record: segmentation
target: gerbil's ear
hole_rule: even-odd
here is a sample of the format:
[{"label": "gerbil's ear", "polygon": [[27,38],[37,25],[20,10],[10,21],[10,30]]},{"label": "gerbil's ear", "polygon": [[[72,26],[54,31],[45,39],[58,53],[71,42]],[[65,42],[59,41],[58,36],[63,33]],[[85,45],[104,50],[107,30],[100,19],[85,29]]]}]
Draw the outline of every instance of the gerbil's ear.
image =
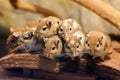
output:
[{"label": "gerbil's ear", "polygon": [[99,39],[100,42],[103,38],[103,37],[102,35]]},{"label": "gerbil's ear", "polygon": [[15,31],[15,29],[11,27],[10,30],[11,33]]},{"label": "gerbil's ear", "polygon": [[37,21],[37,22],[41,22],[42,20],[43,19],[39,17]]},{"label": "gerbil's ear", "polygon": [[100,44],[101,45],[102,45],[102,41],[103,37],[102,35],[99,40],[98,40]]},{"label": "gerbil's ear", "polygon": [[103,36],[101,36],[101,39],[103,39]]},{"label": "gerbil's ear", "polygon": [[57,21],[57,24],[60,25],[61,25],[61,21]]},{"label": "gerbil's ear", "polygon": [[56,46],[57,45],[58,45],[60,41],[58,40],[54,42]]},{"label": "gerbil's ear", "polygon": [[43,41],[46,42],[48,41],[48,38],[43,38]]},{"label": "gerbil's ear", "polygon": [[85,38],[88,38],[88,34],[87,35],[86,33]]},{"label": "gerbil's ear", "polygon": [[22,32],[15,32],[12,34],[16,37],[20,37],[18,36],[22,35]]},{"label": "gerbil's ear", "polygon": [[85,41],[88,41],[88,34],[86,34],[85,37]]},{"label": "gerbil's ear", "polygon": [[50,22],[49,20],[46,24],[47,26],[51,26],[52,24],[51,20]]},{"label": "gerbil's ear", "polygon": [[37,29],[37,27],[32,27],[31,30],[36,31]]}]

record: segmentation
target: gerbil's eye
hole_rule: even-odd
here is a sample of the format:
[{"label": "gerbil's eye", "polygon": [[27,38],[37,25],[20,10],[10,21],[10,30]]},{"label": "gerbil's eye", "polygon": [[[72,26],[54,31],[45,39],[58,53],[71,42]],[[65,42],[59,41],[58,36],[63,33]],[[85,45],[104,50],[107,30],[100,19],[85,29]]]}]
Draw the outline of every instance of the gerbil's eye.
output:
[{"label": "gerbil's eye", "polygon": [[71,47],[67,46],[68,49],[71,49],[69,48]]},{"label": "gerbil's eye", "polygon": [[59,23],[61,22],[57,21],[58,24],[61,24]]},{"label": "gerbil's eye", "polygon": [[90,46],[89,42],[88,45],[89,46]]},{"label": "gerbil's eye", "polygon": [[44,32],[47,28],[46,27],[41,30],[44,30]]},{"label": "gerbil's eye", "polygon": [[25,36],[24,39],[25,40],[29,39],[29,36]]},{"label": "gerbil's eye", "polygon": [[68,29],[71,31],[72,29],[73,28]]},{"label": "gerbil's eye", "polygon": [[34,34],[33,33],[32,31],[30,34],[30,35],[32,38]]},{"label": "gerbil's eye", "polygon": [[64,30],[60,28],[60,32],[62,32]]},{"label": "gerbil's eye", "polygon": [[101,45],[98,44],[95,46],[99,47]]},{"label": "gerbil's eye", "polygon": [[79,48],[79,45],[77,45],[76,48]]},{"label": "gerbil's eye", "polygon": [[87,46],[89,47],[90,45],[88,41],[86,41]]},{"label": "gerbil's eye", "polygon": [[13,42],[12,43],[16,41],[17,40],[12,40],[9,42]]},{"label": "gerbil's eye", "polygon": [[103,36],[100,38],[103,39]]},{"label": "gerbil's eye", "polygon": [[52,47],[52,50],[55,50],[55,47]]},{"label": "gerbil's eye", "polygon": [[88,46],[89,47],[90,46],[89,42],[86,42],[86,43]]},{"label": "gerbil's eye", "polygon": [[82,38],[83,37],[80,37],[80,41]]},{"label": "gerbil's eye", "polygon": [[29,38],[29,40],[33,37],[33,33],[31,31],[31,33],[24,36],[24,40],[28,40]]}]

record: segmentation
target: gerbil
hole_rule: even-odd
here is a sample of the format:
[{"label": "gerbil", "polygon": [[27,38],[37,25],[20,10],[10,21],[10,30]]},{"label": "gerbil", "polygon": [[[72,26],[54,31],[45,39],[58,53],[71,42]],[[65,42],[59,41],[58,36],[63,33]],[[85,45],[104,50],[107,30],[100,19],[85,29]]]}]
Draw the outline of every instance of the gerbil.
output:
[{"label": "gerbil", "polygon": [[59,28],[61,21],[59,18],[51,16],[44,18],[43,19],[39,21],[39,25],[38,25],[36,33],[38,34],[36,34],[38,38],[39,37],[41,39],[45,37],[47,37],[57,34],[57,29]]},{"label": "gerbil", "polygon": [[76,57],[80,57],[80,59],[83,55],[84,46],[85,42],[85,33],[79,30],[79,31],[74,32],[76,33],[71,34],[71,35],[68,41],[66,42],[64,46],[66,46],[64,48],[67,55],[68,55],[72,58]]},{"label": "gerbil", "polygon": [[8,37],[6,43],[7,49],[10,51],[17,47],[18,45],[18,40],[20,35],[21,37],[21,31],[24,30],[24,26],[20,27],[19,27],[15,29],[14,28],[10,28],[10,33],[11,33]]},{"label": "gerbil", "polygon": [[15,36],[11,34],[11,35],[8,36],[6,43],[7,46],[6,46],[9,51],[10,51],[16,47],[18,46],[18,37]]},{"label": "gerbil", "polygon": [[62,49],[62,42],[60,38],[58,37],[60,36],[55,35],[53,36],[52,36],[48,38],[44,38],[45,46],[44,50],[43,51],[44,56],[45,56],[50,59],[54,60],[56,57],[60,57],[62,54],[61,55]]},{"label": "gerbil", "polygon": [[[28,23],[24,26],[20,27],[19,27],[15,29],[13,28],[10,29],[11,33],[12,34],[8,37],[7,42],[7,47],[10,51],[15,48],[19,46],[20,50],[23,52],[28,52],[32,51],[41,50],[42,46],[42,45],[40,47],[40,44],[43,44],[41,43],[43,42],[40,43],[39,41],[35,36],[35,32],[38,24],[38,22],[34,21]],[[14,45],[11,47],[9,46]]]},{"label": "gerbil", "polygon": [[73,19],[66,19],[62,21],[60,26],[58,30],[58,34],[65,40],[69,40],[69,36],[75,32],[75,31],[79,30],[84,31],[82,27]]},{"label": "gerbil", "polygon": [[38,51],[42,51],[43,46],[43,42],[42,41],[40,42],[38,38],[35,36],[35,32],[37,27],[29,27],[27,26],[23,29],[25,30],[21,32],[21,36],[19,37],[18,44],[22,47],[20,48],[24,51],[22,52],[30,52],[34,51],[34,52]]},{"label": "gerbil", "polygon": [[109,36],[110,35],[108,35],[105,33],[99,30],[94,30],[90,31],[87,35],[85,46],[86,51],[89,51],[87,52],[93,56],[93,58],[100,57],[103,61],[107,55],[112,52],[111,44],[111,40]]}]

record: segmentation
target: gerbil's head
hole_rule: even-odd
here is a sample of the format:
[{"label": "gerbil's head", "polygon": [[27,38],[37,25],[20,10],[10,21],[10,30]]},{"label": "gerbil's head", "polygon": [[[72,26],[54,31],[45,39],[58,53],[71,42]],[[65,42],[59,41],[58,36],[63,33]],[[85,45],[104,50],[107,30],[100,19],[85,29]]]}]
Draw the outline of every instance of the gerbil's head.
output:
[{"label": "gerbil's head", "polygon": [[56,58],[55,57],[60,55],[62,50],[62,43],[60,39],[56,36],[53,36],[49,38],[44,38],[45,46],[44,51],[44,55],[49,58],[52,59]]},{"label": "gerbil's head", "polygon": [[63,39],[68,41],[69,39],[70,34],[74,33],[73,32],[73,27],[69,24],[65,22],[62,22],[62,23],[59,28],[58,31],[58,33]]},{"label": "gerbil's head", "polygon": [[35,35],[36,27],[31,27],[25,26],[23,31],[21,31],[21,36],[19,38],[19,42],[21,43],[25,43],[29,44],[33,42],[35,37]]},{"label": "gerbil's head", "polygon": [[18,46],[18,42],[19,38],[22,34],[21,35],[21,30],[23,30],[23,28],[21,27],[19,27],[15,29],[14,28],[10,28],[10,32],[12,33],[8,36],[6,43],[8,49],[11,50]]},{"label": "gerbil's head", "polygon": [[82,30],[80,29],[81,27],[75,20],[71,19],[65,19],[67,20],[63,20],[58,30],[58,34],[65,40],[68,41],[71,34],[72,34],[77,30]]},{"label": "gerbil's head", "polygon": [[84,40],[84,36],[83,38],[81,34],[81,36],[72,36],[68,42],[67,43],[67,47],[65,49],[68,53],[68,51],[72,53],[70,54],[74,57],[76,57],[80,55],[83,50],[84,46],[84,42],[81,40]]},{"label": "gerbil's head", "polygon": [[104,39],[103,41],[104,37],[103,36],[98,34],[99,33],[94,32],[96,33],[92,32],[91,34],[91,32],[87,34],[86,39],[85,46],[86,50],[90,51],[92,55],[95,55],[100,52],[104,45],[103,43]]},{"label": "gerbil's head", "polygon": [[39,24],[37,30],[37,36],[40,38],[42,38],[56,34],[57,34],[57,30],[60,25],[61,22],[59,18],[50,16],[48,17],[47,17],[39,21]]},{"label": "gerbil's head", "polygon": [[18,37],[15,37],[15,36],[11,34],[12,35],[9,35],[6,42],[7,48],[7,49],[11,50],[18,46]]}]

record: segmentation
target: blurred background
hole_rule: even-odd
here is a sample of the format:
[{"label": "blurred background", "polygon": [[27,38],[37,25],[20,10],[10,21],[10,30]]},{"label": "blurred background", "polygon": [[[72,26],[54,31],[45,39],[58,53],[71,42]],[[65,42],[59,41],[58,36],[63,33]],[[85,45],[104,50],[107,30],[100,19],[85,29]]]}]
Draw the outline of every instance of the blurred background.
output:
[{"label": "blurred background", "polygon": [[[94,13],[80,5],[71,0],[0,0],[0,56],[2,56],[6,54],[7,53],[6,44],[6,40],[8,36],[10,33],[9,31],[10,27],[18,27],[24,25],[28,22],[30,21],[37,20],[40,16],[40,18],[44,18],[44,17],[52,15],[52,16],[56,16],[62,19],[71,18],[75,19],[76,21],[80,23],[80,25],[84,28],[85,32],[88,32],[93,29],[99,29],[106,32],[107,33],[112,34],[118,36],[120,36],[120,31],[112,25]],[[118,10],[120,10],[120,0],[101,0],[108,4],[117,9]],[[16,6],[16,4],[17,2],[19,6]],[[26,9],[27,8],[29,9]]]}]

